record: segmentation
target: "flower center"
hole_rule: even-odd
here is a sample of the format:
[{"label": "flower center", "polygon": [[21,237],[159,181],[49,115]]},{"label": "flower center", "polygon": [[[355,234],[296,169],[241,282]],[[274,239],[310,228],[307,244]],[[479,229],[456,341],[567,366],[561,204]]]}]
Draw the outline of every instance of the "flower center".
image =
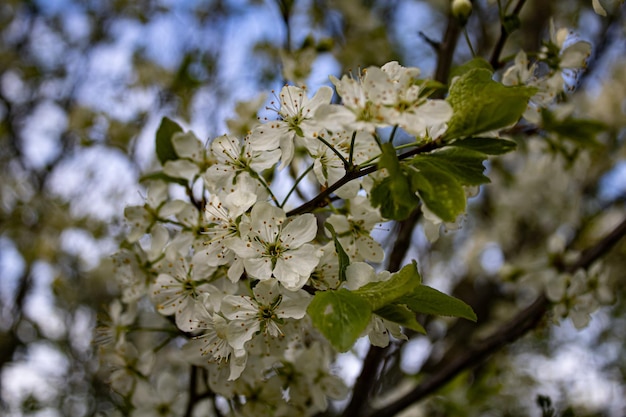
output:
[{"label": "flower center", "polygon": [[283,250],[283,249],[279,243],[272,243],[267,246],[267,250],[266,254],[274,261],[282,254]]}]

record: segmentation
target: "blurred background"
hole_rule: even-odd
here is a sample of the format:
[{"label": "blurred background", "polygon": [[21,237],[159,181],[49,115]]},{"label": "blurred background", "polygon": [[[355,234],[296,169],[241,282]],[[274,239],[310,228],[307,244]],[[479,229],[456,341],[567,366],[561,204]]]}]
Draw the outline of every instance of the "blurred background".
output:
[{"label": "blurred background", "polygon": [[[3,0],[0,11],[0,414],[10,416],[89,416],[109,409],[113,399],[92,340],[99,313],[118,293],[110,259],[124,233],[123,210],[126,205],[143,203],[145,195],[138,178],[155,167],[154,135],[162,116],[172,117],[205,141],[227,132],[239,101],[255,99],[288,81],[307,85],[311,91],[348,71],[397,60],[403,65],[421,67],[424,76],[433,76],[438,58],[430,43],[441,39],[448,21],[448,0],[188,0]],[[485,401],[507,398],[493,415],[545,414],[534,404],[537,394],[549,396],[576,415],[623,416],[626,378],[626,312],[623,293],[618,293],[613,306],[598,311],[585,331],[575,331],[568,321],[556,328],[544,327],[537,338],[520,342],[509,349],[505,361],[482,370],[493,378],[477,381],[461,400],[452,396],[434,401],[429,415],[478,415]],[[583,230],[579,243],[599,235],[624,208],[626,197],[626,157],[623,151],[626,83],[624,6],[601,1],[610,12],[605,18],[593,12],[591,0],[554,1],[528,0],[523,9],[520,29],[511,36],[501,57],[507,57],[519,49],[536,50],[549,35],[550,19],[593,45],[587,73],[571,78],[571,101],[609,126],[604,152],[593,158],[606,160],[585,177],[574,176],[584,198],[580,213],[614,213]],[[565,218],[551,218],[537,226],[533,220],[515,220],[520,239],[504,244],[485,238],[480,247],[460,253],[453,249],[460,243],[449,236],[434,244],[417,235],[413,252],[434,284],[467,300],[484,284],[483,294],[502,292],[492,281],[472,281],[469,289],[436,280],[442,276],[493,276],[515,250],[525,250],[559,231],[569,237]],[[497,2],[476,0],[467,31],[477,54],[488,58],[499,35]],[[468,235],[473,230],[491,227],[494,194],[483,195],[472,207],[479,219],[458,236]],[[406,346],[418,352],[397,366],[419,369],[426,342],[416,339]],[[612,254],[623,284],[626,253],[623,245]],[[460,63],[472,57],[466,42],[459,40],[454,61]],[[505,317],[516,303],[511,299],[493,309]],[[490,167],[497,177],[506,167]],[[514,391],[504,381],[517,380]],[[536,210],[544,210],[544,201],[538,200]]]}]

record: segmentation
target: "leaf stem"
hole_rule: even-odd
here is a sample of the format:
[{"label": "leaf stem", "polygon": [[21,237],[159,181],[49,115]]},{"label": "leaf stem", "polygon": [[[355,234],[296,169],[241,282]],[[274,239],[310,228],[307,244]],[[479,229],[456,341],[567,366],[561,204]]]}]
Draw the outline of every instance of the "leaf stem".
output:
[{"label": "leaf stem", "polygon": [[473,47],[470,39],[468,33],[466,26],[463,31],[464,36],[468,46],[471,52],[473,58],[475,58],[477,56],[475,51]]},{"label": "leaf stem", "polygon": [[313,168],[314,166],[312,163],[303,173],[299,175],[294,184],[285,197],[283,201],[278,207],[283,208],[289,198],[294,191],[296,190],[298,185]]},{"label": "leaf stem", "polygon": [[274,195],[270,187],[267,183],[263,177],[253,170],[251,169],[246,171],[255,179],[259,180],[263,186],[268,192],[271,198],[274,202],[276,205],[280,207],[279,204],[277,197]]}]

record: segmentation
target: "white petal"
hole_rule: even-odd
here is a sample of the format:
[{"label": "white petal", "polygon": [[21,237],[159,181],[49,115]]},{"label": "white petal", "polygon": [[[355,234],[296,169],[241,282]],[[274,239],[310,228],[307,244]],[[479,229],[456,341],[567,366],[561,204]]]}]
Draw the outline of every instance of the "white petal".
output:
[{"label": "white petal", "polygon": [[203,159],[204,150],[204,146],[192,131],[184,133],[178,132],[172,136],[172,144],[178,156],[182,158],[188,158],[197,161]]},{"label": "white petal", "polygon": [[259,308],[258,304],[248,296],[225,295],[222,300],[220,309],[222,314],[229,320],[254,320]]},{"label": "white petal", "polygon": [[254,288],[253,292],[258,303],[262,305],[270,305],[279,295],[279,291],[278,282],[275,280],[268,280],[259,282]]},{"label": "white petal", "polygon": [[376,276],[374,268],[370,265],[364,262],[353,262],[347,267],[346,272],[346,287],[350,290],[355,290],[371,282],[376,281]]},{"label": "white petal", "polygon": [[300,290],[295,292],[291,292],[284,294],[283,299],[276,311],[278,318],[287,318],[302,319],[306,314],[306,310],[310,301],[313,297],[304,290]]},{"label": "white petal", "polygon": [[348,126],[356,120],[355,114],[346,107],[338,105],[329,104],[327,105],[323,105],[319,107],[315,114],[315,118],[319,120],[327,129],[332,131],[341,130],[344,126]]},{"label": "white petal", "polygon": [[243,260],[244,266],[246,271],[251,277],[263,280],[270,279],[272,275],[272,263],[270,259],[266,258],[252,258]]},{"label": "white petal", "polygon": [[580,41],[566,48],[563,52],[561,56],[560,65],[561,68],[583,68],[587,59],[591,53],[591,43]]},{"label": "white petal", "polygon": [[601,16],[607,16],[607,12],[606,11],[600,3],[600,1],[598,0],[592,0],[592,4],[594,12]]},{"label": "white petal", "polygon": [[260,330],[260,321],[248,321],[236,320],[229,323],[227,332],[229,344],[236,350],[243,349],[246,342],[252,339],[255,333]]},{"label": "white petal", "polygon": [[176,160],[171,160],[166,162],[164,166],[163,171],[166,175],[176,178],[181,178],[185,179],[189,181],[193,179],[199,172],[199,167],[191,161],[180,159]]},{"label": "white petal", "polygon": [[280,235],[280,239],[286,248],[293,249],[299,248],[301,246],[305,243],[309,242],[315,238],[317,231],[317,224],[315,216],[311,213],[307,213],[296,217],[283,228]]},{"label": "white petal", "polygon": [[252,207],[251,216],[251,223],[252,231],[258,235],[264,242],[271,243],[275,242],[276,238],[280,232],[280,228],[283,222],[286,218],[285,211],[266,202],[259,202]]},{"label": "white petal", "polygon": [[279,143],[280,133],[273,129],[270,122],[256,127],[249,136],[248,142],[251,150],[256,151],[263,151],[274,150],[279,147]]}]

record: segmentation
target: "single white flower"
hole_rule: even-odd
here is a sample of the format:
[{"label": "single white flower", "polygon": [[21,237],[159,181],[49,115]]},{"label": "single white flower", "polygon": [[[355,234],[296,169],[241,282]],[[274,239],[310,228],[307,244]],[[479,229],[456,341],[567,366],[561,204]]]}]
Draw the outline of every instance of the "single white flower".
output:
[{"label": "single white flower", "polygon": [[240,238],[229,240],[228,245],[243,261],[243,265],[247,274],[251,277],[262,280],[267,280],[273,277],[289,290],[297,290],[303,286],[316,266],[320,255],[314,246],[308,243],[316,237],[317,225],[315,217],[310,213],[295,217],[283,226],[287,219],[284,211],[265,202],[258,202],[253,207],[250,216],[250,230]]},{"label": "single white flower", "polygon": [[125,344],[126,340],[126,333],[130,330],[130,326],[134,323],[137,315],[136,303],[130,303],[125,310],[124,305],[117,298],[111,302],[107,311],[107,316],[96,329],[95,342],[103,346],[112,345],[118,348]]},{"label": "single white flower", "polygon": [[379,211],[372,207],[368,199],[363,196],[358,196],[350,201],[350,213],[346,215],[333,214],[328,218],[327,222],[331,224],[335,230],[344,249],[353,261],[367,260],[374,262],[381,262],[384,257],[384,252],[380,244],[371,237],[370,233],[374,226],[382,221]]},{"label": "single white flower", "polygon": [[339,284],[339,265],[334,242],[331,241],[321,248],[322,255],[317,266],[311,274],[309,281],[314,288],[321,290],[336,289]]},{"label": "single white flower", "polygon": [[189,265],[183,257],[162,266],[163,272],[159,274],[152,288],[152,297],[158,312],[164,315],[170,315],[175,314],[176,325],[183,331],[191,331],[195,329],[196,323],[196,315],[202,304],[199,300],[203,294],[208,294],[219,291],[207,282],[214,269],[209,269],[200,265],[195,268],[193,264]]},{"label": "single white flower", "polygon": [[[379,74],[374,67],[369,67],[361,76],[356,79],[345,74],[340,80],[333,76],[329,77],[335,86],[337,93],[342,99],[342,105],[326,104],[319,107],[315,116],[323,125],[327,129],[332,131],[353,130],[361,130],[373,133],[377,127],[384,127],[389,125],[385,120],[379,109],[385,104],[385,96],[383,92],[385,85],[376,82],[375,78]],[[371,69],[372,75],[368,75]]]},{"label": "single white flower", "polygon": [[184,209],[184,202],[180,200],[168,200],[168,186],[165,182],[155,181],[149,184],[147,190],[146,203],[141,206],[129,206],[125,208],[124,213],[127,222],[131,229],[127,235],[126,239],[132,243],[137,241],[147,233],[149,233],[158,219],[163,219],[176,214]]},{"label": "single white flower", "polygon": [[[392,92],[386,101],[385,106],[381,107],[381,112],[390,125],[398,125],[408,132],[418,137],[424,136],[427,132],[448,122],[453,113],[452,108],[446,100],[430,99],[424,96],[424,92],[418,78],[420,72],[418,68],[405,68],[394,61],[384,65],[380,70],[387,78],[388,87]],[[378,79],[383,79],[383,75],[379,75]]]},{"label": "single white flower", "polygon": [[194,329],[201,333],[193,338],[183,347],[188,359],[193,363],[203,364],[214,364],[223,365],[228,363],[230,370],[228,380],[234,380],[238,378],[246,367],[248,357],[247,352],[243,349],[235,349],[229,344],[228,337],[228,321],[218,314],[210,311],[204,303],[196,310]]},{"label": "single white flower", "polygon": [[129,393],[135,386],[138,379],[144,378],[150,374],[154,365],[155,357],[154,352],[150,350],[145,351],[140,354],[135,346],[129,342],[124,342],[112,351],[104,351],[104,356],[111,372],[108,380],[114,390],[124,395]]},{"label": "single white flower", "polygon": [[229,342],[234,349],[243,349],[246,342],[250,340],[258,332],[273,338],[283,336],[282,326],[287,318],[300,319],[305,316],[307,307],[311,297],[304,290],[296,291],[287,291],[280,286],[277,281],[259,281],[253,290],[254,297],[239,295],[232,295],[224,297],[221,306],[221,312],[227,319],[231,320],[228,327],[228,336]]},{"label": "single white flower", "polygon": [[[250,138],[251,149],[258,151],[272,151],[280,148],[281,154],[281,168],[289,164],[293,158],[294,154],[296,137],[310,137],[321,128],[320,122],[314,116],[317,109],[322,105],[330,103],[333,93],[331,88],[324,86],[319,89],[311,99],[308,98],[304,88],[292,86],[284,86],[279,94],[278,98],[280,106],[273,109],[278,113],[279,119],[257,126],[252,132]],[[276,102],[271,104],[276,106]]]},{"label": "single white flower", "polygon": [[[204,234],[208,236],[208,240],[204,242],[204,246],[193,255],[193,263],[205,263],[211,266],[227,264],[232,265],[235,261],[235,253],[227,247],[228,239],[241,236],[240,225],[249,223],[243,214],[258,200],[255,191],[255,181],[246,176],[235,191],[229,194],[221,193],[213,194],[205,208],[205,219],[208,224],[205,228]],[[236,282],[241,274],[230,278]]]},{"label": "single white flower", "polygon": [[200,173],[205,171],[212,163],[211,158],[211,154],[207,152],[205,145],[197,138],[193,132],[190,131],[186,132],[178,132],[173,135],[171,141],[176,154],[179,158],[166,161],[163,167],[163,172],[170,177],[181,178],[190,181],[195,180]]},{"label": "single white flower", "polygon": [[274,166],[280,157],[280,151],[276,150],[264,151],[256,151],[250,148],[248,139],[241,140],[235,137],[224,135],[213,140],[210,150],[217,161],[208,168],[204,174],[205,183],[208,189],[213,192],[217,192],[221,187],[229,192],[237,181],[237,177],[242,174],[251,175],[254,179],[263,171]]}]

